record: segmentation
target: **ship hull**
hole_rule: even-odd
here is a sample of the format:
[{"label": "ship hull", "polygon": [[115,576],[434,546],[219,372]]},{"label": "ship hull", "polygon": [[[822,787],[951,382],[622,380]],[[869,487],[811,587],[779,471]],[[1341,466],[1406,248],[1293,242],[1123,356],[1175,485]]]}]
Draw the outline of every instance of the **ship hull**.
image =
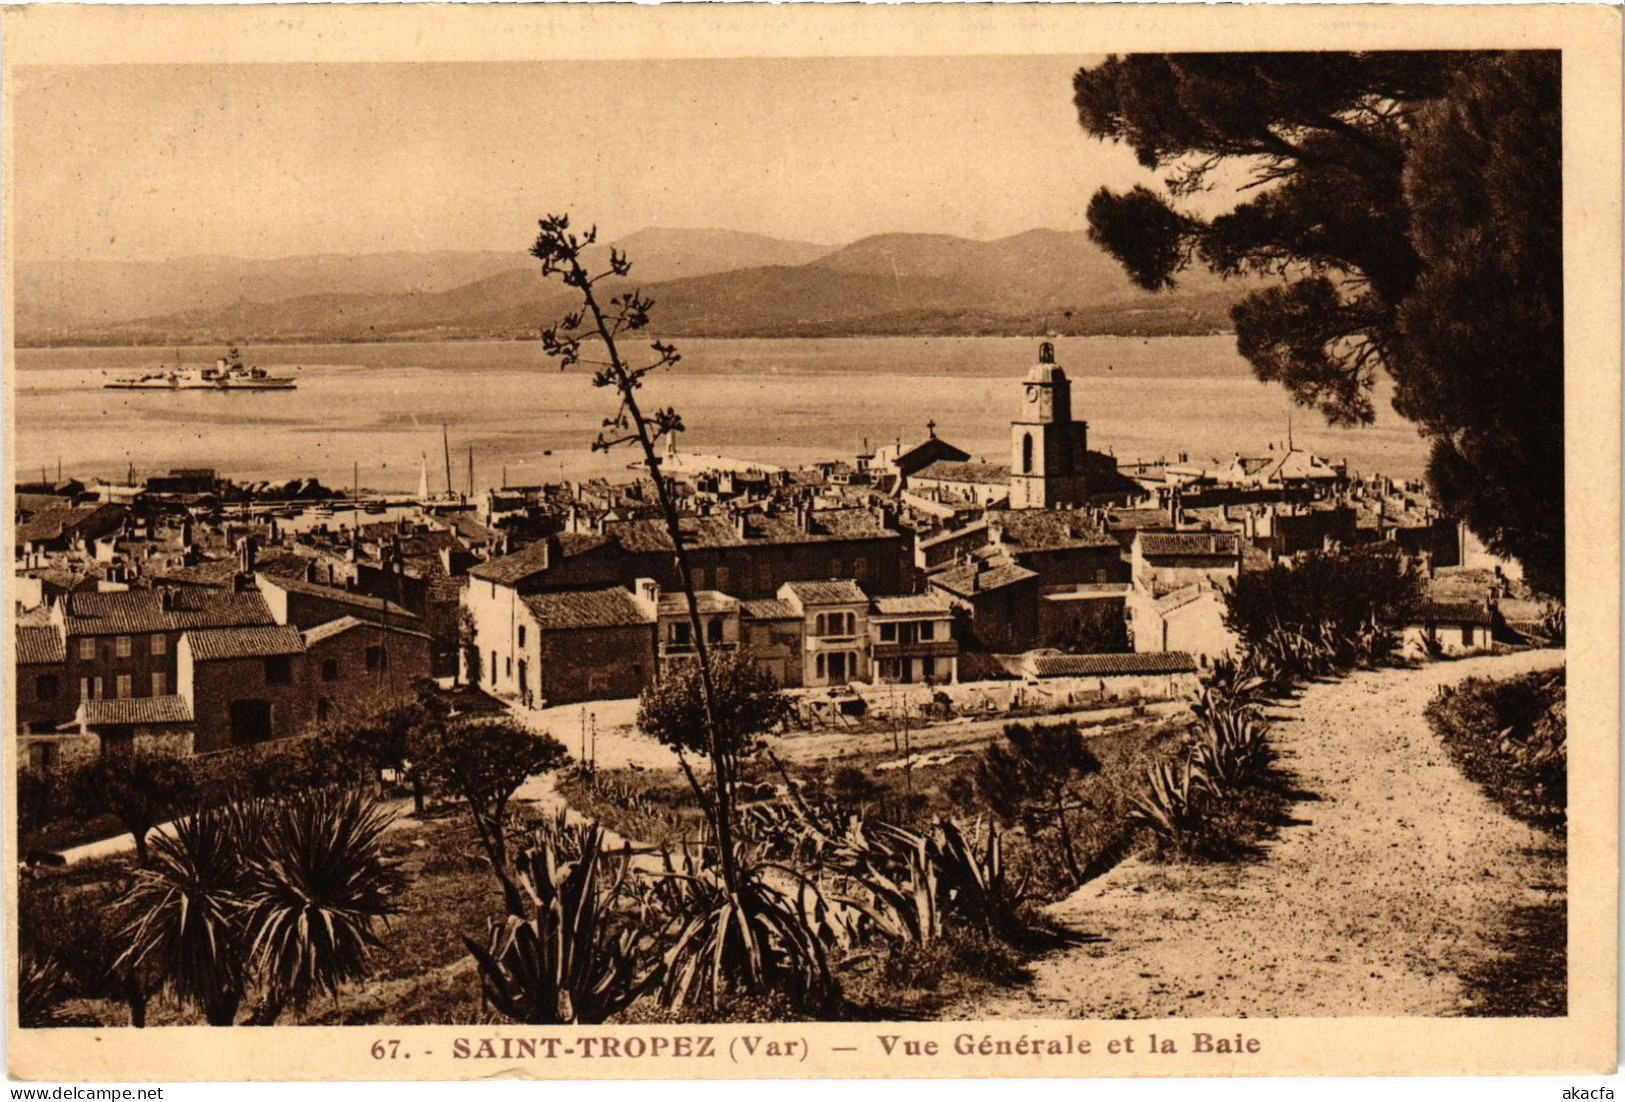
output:
[{"label": "ship hull", "polygon": [[155,391],[247,391],[292,390],[297,388],[294,380],[269,379],[249,382],[209,383],[182,383],[112,382],[104,384],[104,389]]}]

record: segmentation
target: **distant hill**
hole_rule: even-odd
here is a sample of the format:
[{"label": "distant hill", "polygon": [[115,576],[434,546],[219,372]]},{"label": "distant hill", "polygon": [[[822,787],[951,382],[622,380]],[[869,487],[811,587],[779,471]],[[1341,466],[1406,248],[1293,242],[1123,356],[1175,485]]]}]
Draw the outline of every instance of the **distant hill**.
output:
[{"label": "distant hill", "polygon": [[[733,231],[648,229],[619,241],[634,263],[629,282],[656,300],[656,330],[665,336],[1022,335],[1046,332],[1151,335],[1216,332],[1229,329],[1228,309],[1246,287],[1196,272],[1173,293],[1152,294],[1133,287],[1116,264],[1079,232],[1036,230],[989,242],[926,234],[879,234],[837,249]],[[140,265],[40,265],[18,284],[18,337],[22,344],[306,342],[527,337],[569,308],[574,298],[560,285],[542,280],[528,256],[499,253],[402,254],[359,257],[308,257],[252,262],[205,258]],[[113,316],[143,303],[170,303],[150,313]],[[186,292],[186,278],[209,280]]]}]

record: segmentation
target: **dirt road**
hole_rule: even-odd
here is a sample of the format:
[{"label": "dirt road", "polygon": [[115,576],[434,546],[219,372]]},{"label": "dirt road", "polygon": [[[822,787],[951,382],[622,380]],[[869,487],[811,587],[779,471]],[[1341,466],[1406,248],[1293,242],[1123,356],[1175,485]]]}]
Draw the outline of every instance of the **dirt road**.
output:
[{"label": "dirt road", "polygon": [[1261,859],[1238,865],[1159,866],[1132,859],[1052,909],[1056,918],[1093,941],[1035,960],[1031,986],[949,1011],[953,1017],[1128,1017],[1429,1016],[1471,1013],[1474,1001],[1463,979],[1497,953],[1492,939],[1512,909],[1563,892],[1566,870],[1547,852],[1545,836],[1505,815],[1455,769],[1422,715],[1438,686],[1472,676],[1503,677],[1562,664],[1562,652],[1537,651],[1400,670],[1365,672],[1307,689],[1298,700],[1270,708],[1281,761],[1306,796]]}]

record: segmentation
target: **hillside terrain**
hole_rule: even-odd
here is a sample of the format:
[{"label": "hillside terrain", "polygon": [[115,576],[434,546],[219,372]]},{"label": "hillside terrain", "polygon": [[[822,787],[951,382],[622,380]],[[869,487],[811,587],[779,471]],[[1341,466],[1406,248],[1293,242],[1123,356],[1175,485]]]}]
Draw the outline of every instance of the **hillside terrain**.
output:
[{"label": "hillside terrain", "polygon": [[[805,337],[873,335],[1196,334],[1228,330],[1228,309],[1246,287],[1197,272],[1172,293],[1156,295],[1140,290],[1081,232],[1036,230],[990,242],[927,234],[884,234],[837,248],[730,231],[649,229],[617,242],[634,261],[630,278],[609,283],[639,287],[656,301],[660,333],[688,337]],[[194,344],[516,338],[530,335],[568,309],[573,298],[560,284],[543,281],[533,261],[518,251],[373,254],[247,261],[211,256],[144,263],[88,262],[22,264],[18,267],[16,329],[20,345]]]}]

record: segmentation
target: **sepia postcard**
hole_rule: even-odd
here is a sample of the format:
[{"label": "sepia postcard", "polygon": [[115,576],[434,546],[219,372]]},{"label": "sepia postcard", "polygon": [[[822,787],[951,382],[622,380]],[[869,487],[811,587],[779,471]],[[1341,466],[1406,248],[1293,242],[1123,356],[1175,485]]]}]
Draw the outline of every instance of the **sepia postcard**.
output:
[{"label": "sepia postcard", "polygon": [[5,812],[7,1071],[29,1081],[1255,1076],[1611,1073],[1617,1067],[1621,13],[1607,6],[431,5],[11,6],[4,14]]}]

